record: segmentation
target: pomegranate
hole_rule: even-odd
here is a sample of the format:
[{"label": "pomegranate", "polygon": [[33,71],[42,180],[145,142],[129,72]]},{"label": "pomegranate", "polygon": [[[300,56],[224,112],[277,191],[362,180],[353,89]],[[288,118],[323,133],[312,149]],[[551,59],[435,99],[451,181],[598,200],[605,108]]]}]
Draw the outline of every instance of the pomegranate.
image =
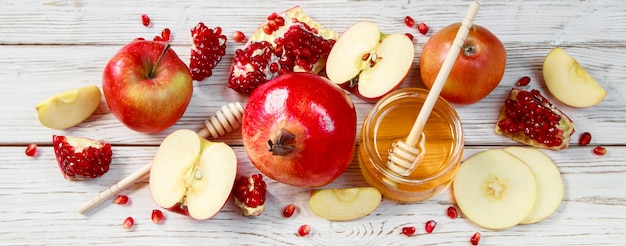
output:
[{"label": "pomegranate", "polygon": [[124,195],[119,195],[114,199],[113,203],[121,205],[127,204],[129,200],[128,196]]},{"label": "pomegranate", "polygon": [[302,187],[319,187],[330,183],[346,170],[353,158],[356,138],[356,112],[350,97],[339,87],[324,77],[309,73],[295,72],[280,76],[262,85],[251,94],[243,114],[242,125],[243,144],[251,161],[264,175],[279,182]]},{"label": "pomegranate", "polygon": [[513,88],[510,93],[509,97],[505,102],[501,109],[500,115],[496,125],[496,133],[506,136],[521,143],[535,147],[555,150],[566,149],[569,145],[571,136],[574,132],[574,124],[571,119],[542,96],[538,90],[525,91]]},{"label": "pomegranate", "polygon": [[153,209],[151,215],[151,220],[152,220],[154,224],[161,224],[163,222],[164,218],[163,212],[162,211],[157,209]]},{"label": "pomegranate", "polygon": [[290,217],[294,214],[296,207],[294,204],[287,204],[289,205],[285,206],[282,213],[284,217]]},{"label": "pomegranate", "polygon": [[201,81],[206,78],[212,76],[212,71],[226,53],[226,43],[227,39],[225,35],[222,34],[222,30],[219,26],[211,29],[201,22],[199,22],[196,26],[191,29],[192,45],[189,68],[194,81]]},{"label": "pomegranate", "polygon": [[31,157],[35,156],[37,152],[37,145],[33,143],[29,144],[28,144],[26,149],[25,150],[25,155]]},{"label": "pomegranate", "polygon": [[122,224],[123,228],[127,230],[131,230],[134,225],[134,219],[131,217],[127,217],[123,222]]},{"label": "pomegranate", "polygon": [[88,178],[97,178],[108,172],[110,164],[112,160],[112,152],[110,143],[85,138],[66,136],[61,136],[53,135],[52,142],[54,151],[59,168],[65,178],[69,180],[82,180]]},{"label": "pomegranate", "polygon": [[410,237],[410,236],[414,235],[415,231],[416,233],[416,228],[413,226],[406,226],[408,227],[403,227],[402,230],[402,234],[403,234]]},{"label": "pomegranate", "polygon": [[329,29],[323,29],[322,25],[310,18],[297,6],[280,14],[272,13],[267,20],[249,39],[245,47],[236,50],[228,81],[228,87],[243,94],[248,95],[260,85],[282,74],[295,71],[317,73],[323,70],[327,56],[338,37],[337,33]]},{"label": "pomegranate", "polygon": [[240,31],[235,31],[232,36],[233,37],[233,41],[237,42],[241,42],[245,41],[245,37],[246,38],[244,33]]},{"label": "pomegranate", "polygon": [[451,206],[447,208],[447,213],[448,217],[452,219],[456,219],[458,216],[458,211],[455,206]]},{"label": "pomegranate", "polygon": [[415,24],[415,22],[413,18],[409,16],[405,16],[404,21],[405,25],[408,27],[413,27]]},{"label": "pomegranate", "polygon": [[311,229],[310,225],[306,224],[302,225],[298,228],[298,234],[301,236],[305,236],[309,234],[311,230]]},{"label": "pomegranate", "polygon": [[263,180],[263,176],[260,174],[254,174],[249,177],[247,176],[242,176],[237,179],[233,188],[234,196],[236,205],[241,208],[242,214],[245,216],[256,216],[261,215],[265,207],[266,191],[266,184]]},{"label": "pomegranate", "polygon": [[479,232],[475,232],[477,233],[474,233],[470,239],[470,243],[473,245],[478,245],[480,241],[481,237],[481,233]]},{"label": "pomegranate", "polygon": [[425,223],[425,229],[426,233],[430,233],[429,234],[433,232],[437,224],[436,221],[432,220],[430,220]]},{"label": "pomegranate", "polygon": [[592,151],[595,155],[600,156],[604,156],[607,152],[606,148],[602,146],[596,146]]},{"label": "pomegranate", "polygon": [[426,23],[420,22],[419,24],[418,22],[417,29],[422,35],[426,35],[428,33],[429,29],[428,25],[424,24]]},{"label": "pomegranate", "polygon": [[581,134],[579,138],[579,142],[578,142],[580,146],[585,146],[589,144],[591,140],[591,134],[589,132],[585,132]]},{"label": "pomegranate", "polygon": [[149,26],[151,21],[150,22],[150,18],[147,14],[143,14],[141,15],[142,25],[146,27],[148,27]]},{"label": "pomegranate", "polygon": [[526,76],[524,76],[518,80],[516,84],[518,86],[525,86],[529,84],[531,80],[530,77]]}]

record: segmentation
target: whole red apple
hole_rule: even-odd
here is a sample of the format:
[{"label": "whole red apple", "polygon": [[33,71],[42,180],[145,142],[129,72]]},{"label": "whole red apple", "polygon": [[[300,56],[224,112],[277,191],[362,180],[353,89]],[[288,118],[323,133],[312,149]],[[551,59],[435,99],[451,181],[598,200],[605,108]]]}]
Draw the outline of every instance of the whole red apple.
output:
[{"label": "whole red apple", "polygon": [[[506,51],[504,46],[498,38],[486,28],[474,24],[471,28],[445,84],[442,89],[440,96],[453,103],[464,104],[476,103],[485,97],[497,87],[503,77],[506,65]],[[445,27],[431,36],[423,48],[420,60],[420,71],[422,80],[426,87],[431,88],[456,35],[461,24],[455,23]]]},{"label": "whole red apple", "polygon": [[250,160],[257,169],[270,178],[286,184],[302,187],[319,187],[330,183],[342,174],[350,164],[353,158],[356,140],[356,112],[350,97],[339,87],[327,79],[318,75],[302,72],[296,72],[282,75],[258,87],[250,96],[245,108],[242,121],[242,131],[243,143]]},{"label": "whole red apple", "polygon": [[166,43],[142,40],[130,42],[122,48],[109,60],[104,70],[102,86],[104,96],[110,110],[124,125],[133,130],[145,133],[153,133],[161,131],[175,124],[183,115],[191,99],[193,88],[192,79],[188,67]]}]

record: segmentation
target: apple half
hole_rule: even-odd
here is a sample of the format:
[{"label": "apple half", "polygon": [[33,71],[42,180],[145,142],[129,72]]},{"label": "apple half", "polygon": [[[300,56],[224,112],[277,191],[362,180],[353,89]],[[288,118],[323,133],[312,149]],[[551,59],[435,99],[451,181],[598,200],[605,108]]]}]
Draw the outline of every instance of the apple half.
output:
[{"label": "apple half", "polygon": [[309,202],[309,206],[312,212],[319,217],[334,221],[345,221],[357,219],[365,216],[371,213],[380,205],[382,198],[380,191],[373,187],[357,187],[353,188],[333,188],[312,190]]},{"label": "apple half", "polygon": [[604,100],[607,92],[572,56],[567,53],[560,47],[556,47],[549,52],[544,61],[543,66],[543,74],[544,80],[548,89],[553,96],[563,103],[570,106],[580,108],[593,106]]},{"label": "apple half", "polygon": [[401,33],[396,33],[388,35],[381,33],[377,24],[367,21],[362,21],[354,24],[342,33],[331,50],[326,63],[326,73],[329,79],[348,91],[368,101],[376,101],[391,91],[399,87],[412,66],[415,53],[413,43],[407,36]]},{"label": "apple half", "polygon": [[156,204],[168,210],[186,215],[192,218],[200,220],[209,219],[219,212],[226,202],[231,192],[236,177],[237,165],[236,155],[230,146],[220,142],[211,142],[199,136],[191,130],[177,130],[166,137],[159,147],[152,162],[149,183],[151,196]]},{"label": "apple half", "polygon": [[93,85],[65,91],[46,99],[35,106],[38,115],[38,119],[41,124],[49,128],[60,130],[66,129],[74,126],[82,122],[94,113],[100,104],[101,100],[101,91],[97,86]]}]

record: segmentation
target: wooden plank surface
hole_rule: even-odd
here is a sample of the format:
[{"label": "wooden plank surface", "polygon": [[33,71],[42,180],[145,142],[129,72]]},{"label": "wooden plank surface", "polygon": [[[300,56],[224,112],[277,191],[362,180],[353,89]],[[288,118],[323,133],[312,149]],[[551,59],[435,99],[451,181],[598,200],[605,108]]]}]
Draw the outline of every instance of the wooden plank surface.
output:
[{"label": "wooden plank surface", "polygon": [[[561,151],[545,151],[558,165],[565,181],[565,198],[556,213],[540,223],[495,231],[480,228],[463,217],[453,220],[446,217],[445,210],[452,202],[449,191],[428,201],[412,204],[399,204],[386,200],[373,214],[358,220],[347,222],[331,222],[318,218],[308,210],[308,189],[293,187],[268,180],[269,195],[267,209],[261,217],[249,218],[242,217],[230,201],[214,219],[199,222],[167,211],[165,224],[155,226],[150,220],[150,212],[157,207],[151,199],[146,180],[123,192],[131,197],[131,204],[122,206],[107,202],[86,216],[74,212],[78,205],[150,161],[162,139],[176,129],[199,129],[205,119],[226,103],[236,101],[246,102],[247,98],[225,87],[233,52],[242,44],[227,41],[227,54],[209,79],[194,83],[194,93],[190,106],[181,121],[171,128],[157,134],[140,134],[125,128],[108,110],[104,101],[94,115],[76,127],[61,131],[44,128],[37,120],[34,106],[40,101],[61,91],[88,85],[101,85],[102,69],[110,57],[123,45],[138,36],[150,38],[167,26],[173,31],[173,48],[185,62],[189,59],[189,29],[200,21],[210,26],[221,26],[227,35],[239,29],[249,35],[271,13],[299,5],[312,17],[339,32],[359,20],[376,21],[384,32],[412,32],[415,37],[415,64],[401,87],[423,87],[419,74],[419,57],[422,47],[432,33],[453,22],[460,21],[468,5],[468,1],[244,1],[69,1],[52,1],[0,1],[0,152],[0,244],[15,245],[25,244],[82,245],[87,243],[110,244],[193,244],[334,245],[350,243],[357,245],[396,245],[435,244],[468,245],[469,238],[476,230],[484,234],[480,244],[491,245],[565,244],[618,245],[626,241],[626,178],[626,116],[623,109],[626,104],[626,71],[622,62],[626,59],[626,4],[616,0],[578,1],[483,1],[476,23],[488,28],[501,39],[507,50],[507,68],[500,86],[481,102],[471,105],[455,105],[463,123],[466,147],[465,158],[484,149],[515,145],[516,143],[493,132],[496,118],[504,99],[520,77],[529,75],[533,80],[527,88],[537,88],[553,100],[547,91],[541,75],[543,58],[553,47],[562,46],[580,62],[608,91],[606,99],[595,107],[579,109],[556,104],[574,120],[576,129],[571,148]],[[110,172],[97,180],[78,182],[62,180],[50,145],[52,134],[73,135],[102,139],[113,143],[114,159]],[[237,131],[219,139],[233,146],[237,154],[240,174],[257,172],[248,159],[241,143],[241,134]],[[349,169],[328,187],[353,187],[366,185],[355,159]],[[401,21],[407,14],[431,26],[430,34],[423,36],[405,26]],[[357,108],[358,128],[373,105],[351,96]],[[280,211],[287,203],[295,203],[300,209],[293,218],[281,218]],[[24,148],[29,143],[40,144],[40,155],[35,158],[24,157]],[[586,131],[593,133],[592,145],[585,147],[577,146],[578,135]],[[126,216],[135,216],[137,226],[130,232],[120,226]],[[424,234],[423,225],[430,218],[439,222],[434,234]],[[312,233],[306,237],[296,236],[297,227],[304,223],[312,225]],[[417,236],[408,238],[400,234],[401,228],[409,225],[418,227]],[[590,150],[597,145],[607,146],[608,154],[602,157],[594,156]],[[147,28],[141,25],[140,16],[143,12],[149,14],[154,24]]]}]

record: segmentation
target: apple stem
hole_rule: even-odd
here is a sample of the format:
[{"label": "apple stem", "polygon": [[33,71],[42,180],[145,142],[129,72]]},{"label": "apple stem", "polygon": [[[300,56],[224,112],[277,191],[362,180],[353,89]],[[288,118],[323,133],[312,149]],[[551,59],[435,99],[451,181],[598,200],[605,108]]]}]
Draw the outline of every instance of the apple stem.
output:
[{"label": "apple stem", "polygon": [[295,135],[291,132],[283,128],[282,128],[279,133],[275,140],[276,141],[268,140],[268,150],[273,153],[271,155],[285,156],[291,153],[295,150]]},{"label": "apple stem", "polygon": [[168,43],[166,43],[164,48],[151,70],[149,74],[148,75],[149,78],[154,78],[156,69],[158,65],[166,53],[169,48],[170,48],[170,44]]}]

